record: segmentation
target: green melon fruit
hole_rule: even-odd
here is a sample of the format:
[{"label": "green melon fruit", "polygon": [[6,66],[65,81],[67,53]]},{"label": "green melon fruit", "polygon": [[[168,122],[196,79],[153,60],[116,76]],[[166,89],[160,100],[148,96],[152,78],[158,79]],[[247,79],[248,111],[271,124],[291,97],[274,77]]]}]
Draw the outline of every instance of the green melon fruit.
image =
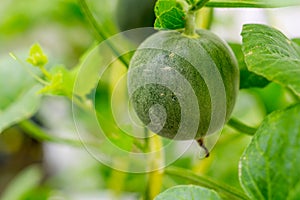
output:
[{"label": "green melon fruit", "polygon": [[128,87],[129,93],[134,110],[141,121],[152,131],[164,137],[179,140],[199,139],[207,135],[215,132],[221,129],[228,120],[233,110],[239,87],[239,72],[236,59],[231,50],[226,43],[217,36],[211,32],[206,30],[196,30],[196,36],[189,37],[178,31],[162,31],[155,34],[146,39],[139,47],[131,60],[128,75]]}]

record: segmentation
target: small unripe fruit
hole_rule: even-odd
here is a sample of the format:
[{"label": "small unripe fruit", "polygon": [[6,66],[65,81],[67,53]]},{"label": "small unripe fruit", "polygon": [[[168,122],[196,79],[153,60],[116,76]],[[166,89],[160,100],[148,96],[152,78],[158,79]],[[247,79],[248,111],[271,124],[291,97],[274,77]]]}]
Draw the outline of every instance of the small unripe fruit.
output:
[{"label": "small unripe fruit", "polygon": [[221,129],[228,120],[233,110],[239,87],[239,72],[236,59],[228,45],[216,35],[208,30],[196,30],[196,35],[192,37],[185,35],[178,31],[161,31],[151,36],[144,41],[137,50],[131,60],[128,77],[128,83],[129,93],[133,107],[140,120],[154,132],[164,137],[179,140],[199,139],[207,135],[215,132]]}]

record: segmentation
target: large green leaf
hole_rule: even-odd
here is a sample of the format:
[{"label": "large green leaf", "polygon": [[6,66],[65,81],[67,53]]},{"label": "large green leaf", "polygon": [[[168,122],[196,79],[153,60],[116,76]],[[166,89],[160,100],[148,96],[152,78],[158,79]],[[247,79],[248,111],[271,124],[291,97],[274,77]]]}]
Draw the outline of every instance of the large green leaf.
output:
[{"label": "large green leaf", "polygon": [[300,38],[295,38],[291,40],[293,41],[294,42],[300,46]]},{"label": "large green leaf", "polygon": [[245,61],[249,70],[267,78],[268,80],[276,82],[291,89],[300,96],[300,47],[295,43],[290,40],[283,34],[279,31],[273,28],[269,27],[265,25],[253,24],[248,24],[244,25],[242,33],[243,39],[243,50],[245,57]]},{"label": "large green leaf", "polygon": [[300,106],[299,104],[284,110],[275,112],[268,116],[262,124],[255,135],[241,158],[240,179],[243,187],[250,197],[257,200],[264,199],[287,199],[285,200],[299,199],[300,195],[300,175],[299,171],[300,161],[300,122],[299,118],[300,114]]},{"label": "large green leaf", "polygon": [[294,42],[300,46],[300,38],[295,38],[291,40],[293,41]]},{"label": "large green leaf", "polygon": [[40,102],[41,96],[37,94],[40,87],[27,71],[22,68],[19,63],[7,55],[5,58],[0,59],[0,133],[6,128],[27,118],[29,118],[37,111]]},{"label": "large green leaf", "polygon": [[180,199],[189,200],[199,199],[212,200],[221,200],[221,199],[217,193],[215,191],[198,186],[188,185],[180,185],[182,186],[177,186],[173,187],[158,195],[155,199],[156,200],[182,200]]},{"label": "large green leaf", "polygon": [[242,46],[239,44],[232,43],[230,44],[229,44],[233,51],[238,61],[240,72],[240,89],[255,87],[260,87],[258,88],[264,87],[269,84],[269,81],[263,77],[251,72],[247,69],[247,66],[244,60],[244,55],[242,51]]},{"label": "large green leaf", "polygon": [[283,7],[295,5],[299,5],[300,3],[298,0],[210,0],[206,5],[206,6],[215,7],[246,7],[265,8]]}]

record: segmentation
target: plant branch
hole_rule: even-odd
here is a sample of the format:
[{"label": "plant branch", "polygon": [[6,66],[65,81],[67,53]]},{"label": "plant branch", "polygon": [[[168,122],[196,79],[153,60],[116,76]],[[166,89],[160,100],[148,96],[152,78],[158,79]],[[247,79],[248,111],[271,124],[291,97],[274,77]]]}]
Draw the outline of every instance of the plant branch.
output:
[{"label": "plant branch", "polygon": [[205,4],[210,0],[199,0],[195,5],[191,5],[193,6],[188,10],[192,11],[195,11],[200,9],[205,6]]},{"label": "plant branch", "polygon": [[[84,14],[91,25],[99,41],[104,40],[105,40],[108,38],[104,32],[102,31],[93,15],[90,10],[85,0],[79,0],[79,4]],[[129,62],[121,56],[116,47],[111,42],[107,40],[107,44],[111,49],[116,56],[118,56],[118,58],[128,69],[129,65]]]},{"label": "plant branch", "polygon": [[212,189],[221,194],[229,199],[236,199],[241,200],[239,199],[245,200],[249,200],[245,193],[242,192],[237,189],[227,185],[223,183],[215,182],[217,181],[196,174],[193,172],[189,170],[171,166],[166,169],[165,170],[165,174],[172,175],[170,176],[175,176],[188,180],[197,185]]},{"label": "plant branch", "polygon": [[[153,199],[161,192],[163,175],[164,173],[163,169],[164,163],[164,157],[163,146],[161,137],[157,135],[154,135],[148,138],[149,147],[148,148],[151,154],[148,160],[149,164],[148,182],[145,195],[145,200],[151,200]],[[148,136],[149,134],[149,129],[148,131]]]},{"label": "plant branch", "polygon": [[227,125],[228,125],[236,130],[237,130],[248,135],[252,136],[256,133],[257,129],[244,124],[244,123],[236,119],[232,118],[228,121]]},{"label": "plant branch", "polygon": [[83,145],[81,141],[77,140],[65,139],[57,137],[54,136],[46,133],[37,125],[33,122],[29,120],[25,120],[18,124],[19,127],[26,132],[26,134],[30,135],[33,138],[39,141],[44,142],[51,142],[65,144],[74,146],[78,147],[82,147]]},{"label": "plant branch", "polygon": [[14,54],[13,53],[9,53],[10,56],[15,60],[20,63],[20,64],[27,73],[35,79],[35,80],[43,85],[49,85],[49,83],[41,78],[37,75],[30,69],[27,66],[21,59]]}]

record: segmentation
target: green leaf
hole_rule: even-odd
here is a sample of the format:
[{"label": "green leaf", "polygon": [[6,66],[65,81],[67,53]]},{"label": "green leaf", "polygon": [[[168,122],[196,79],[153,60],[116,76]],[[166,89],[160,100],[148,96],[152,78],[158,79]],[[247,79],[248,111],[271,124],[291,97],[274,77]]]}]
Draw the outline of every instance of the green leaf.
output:
[{"label": "green leaf", "polygon": [[236,44],[230,43],[232,44],[229,44],[233,51],[238,61],[240,72],[240,89],[250,88],[254,87],[258,87],[260,88],[264,87],[269,84],[269,81],[265,78],[254,73],[249,71],[247,68],[247,66],[244,60],[244,55],[242,51],[242,47],[240,44]]},{"label": "green leaf", "polygon": [[299,46],[300,46],[300,38],[295,38],[291,40],[294,42]]},{"label": "green leaf", "polygon": [[[99,68],[102,70],[102,66],[100,65],[101,63],[102,65],[103,61],[102,55],[98,52],[98,48],[95,46],[93,46],[85,52],[80,59],[79,65],[74,68],[74,72],[75,70],[77,75],[74,87],[75,87],[74,92],[81,97],[84,98],[94,89],[99,81]],[[98,67],[97,63],[100,63]]]},{"label": "green leaf", "polygon": [[283,34],[279,31],[273,28],[269,27],[265,25],[253,24],[244,25],[242,33],[243,39],[243,50],[245,57],[245,61],[249,70],[266,78],[271,81],[276,82],[293,90],[296,94],[300,95],[300,47],[295,43],[290,40]]},{"label": "green leaf", "polygon": [[7,56],[0,60],[0,86],[1,84],[0,93],[0,133],[5,129],[27,118],[30,118],[37,110],[40,104],[41,96],[36,93],[41,87],[36,82],[28,73],[27,71],[20,66],[17,62],[7,55]]},{"label": "green leaf", "polygon": [[269,114],[274,111],[284,109],[296,103],[296,100],[291,93],[291,92],[282,86],[278,84],[273,82],[264,88],[253,88],[252,91],[262,100],[267,113]]},{"label": "green leaf", "polygon": [[299,104],[284,110],[274,112],[266,118],[254,136],[250,144],[247,148],[240,160],[240,179],[244,189],[252,199],[285,199],[290,200],[295,199],[299,199],[300,193],[300,175],[299,171],[300,161],[300,121],[299,121],[300,105]]},{"label": "green leaf", "polygon": [[22,199],[26,196],[28,192],[30,192],[39,185],[40,182],[43,176],[43,174],[40,167],[36,165],[34,165],[27,168],[19,173],[8,186],[8,187],[4,192],[4,193],[0,198],[2,200],[15,200]]},{"label": "green leaf", "polygon": [[[124,38],[122,34],[118,34],[103,42],[96,46],[93,46],[85,52],[83,56],[80,59],[80,63],[74,69],[72,73],[76,73],[77,77],[75,78],[74,93],[80,97],[84,98],[92,92],[97,86],[102,74],[109,69],[112,65],[117,64],[120,68],[124,69],[122,63],[119,59],[122,54],[122,57],[130,59],[132,55],[130,52],[137,48],[137,47],[129,42]],[[120,55],[116,55],[116,52],[112,51],[111,45],[118,47]],[[111,61],[116,60],[116,63]]]},{"label": "green leaf", "polygon": [[46,55],[44,53],[42,49],[39,44],[35,43],[37,44],[32,45],[30,49],[29,56],[26,61],[34,66],[40,67],[44,66],[48,63],[48,59]]},{"label": "green leaf", "polygon": [[296,5],[298,5],[300,4],[298,0],[210,0],[206,5],[206,6],[213,7],[244,7],[263,8],[267,8],[284,7]]},{"label": "green leaf", "polygon": [[169,189],[158,195],[155,199],[156,200],[174,200],[178,199],[191,200],[197,199],[214,200],[221,200],[221,199],[217,193],[215,191],[198,186],[188,185],[182,185],[180,186],[176,186]]},{"label": "green leaf", "polygon": [[154,26],[157,29],[171,29],[173,30],[180,29],[184,28],[185,24],[185,18],[186,14],[183,3],[181,1],[177,0],[158,0],[155,6],[155,12],[156,18]]},{"label": "green leaf", "polygon": [[40,90],[39,93],[43,93],[57,95],[63,95],[68,97],[72,97],[73,88],[75,80],[77,73],[77,71],[73,70],[69,71],[66,67],[62,66],[56,66],[52,68],[50,73],[51,75],[51,79],[50,83]]}]

